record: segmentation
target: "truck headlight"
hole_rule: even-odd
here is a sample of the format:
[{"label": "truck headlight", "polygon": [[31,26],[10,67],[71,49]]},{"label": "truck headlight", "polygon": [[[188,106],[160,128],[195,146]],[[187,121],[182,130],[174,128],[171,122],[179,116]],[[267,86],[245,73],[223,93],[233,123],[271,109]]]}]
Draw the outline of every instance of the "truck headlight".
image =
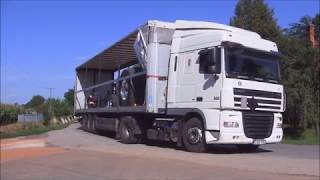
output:
[{"label": "truck headlight", "polygon": [[282,128],[282,123],[277,123],[276,126],[276,128]]},{"label": "truck headlight", "polygon": [[282,128],[283,120],[282,122],[283,119],[281,115],[280,117],[278,117],[279,122],[276,123],[276,128]]},{"label": "truck headlight", "polygon": [[236,122],[225,122],[223,123],[224,127],[228,127],[235,128],[239,127],[239,124]]}]

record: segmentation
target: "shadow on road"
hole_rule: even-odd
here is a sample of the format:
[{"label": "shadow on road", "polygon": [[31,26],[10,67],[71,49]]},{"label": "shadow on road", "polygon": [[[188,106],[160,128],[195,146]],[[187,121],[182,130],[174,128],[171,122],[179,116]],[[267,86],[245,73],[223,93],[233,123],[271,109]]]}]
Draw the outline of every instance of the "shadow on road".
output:
[{"label": "shadow on road", "polygon": [[218,145],[210,145],[208,148],[208,153],[217,154],[247,154],[251,153],[252,154],[263,153],[274,152],[270,150],[266,150],[261,147],[256,150],[257,151],[251,152],[247,152],[241,151],[238,149],[236,145],[222,145],[216,144]]},{"label": "shadow on road", "polygon": [[[215,145],[208,145],[206,154],[207,153],[212,154],[248,154],[267,153],[272,152],[274,151],[270,150],[263,149],[263,147],[259,147],[256,151],[252,152],[247,152],[241,151],[236,147],[238,146],[234,145],[217,144]],[[186,150],[184,148],[180,148],[176,146],[176,143],[172,142],[163,141],[151,140],[144,140],[142,143],[143,145],[155,147],[159,148],[174,149],[184,151]],[[99,136],[102,136],[113,139],[118,142],[121,143],[121,141],[120,140],[116,138],[116,134],[117,133],[109,131],[99,130],[95,134]],[[81,127],[80,127],[76,129],[89,132],[86,130]]]},{"label": "shadow on road", "polygon": [[94,133],[89,131],[80,126],[81,127],[76,128],[79,130],[80,130],[94,134],[100,136],[102,136],[117,140],[116,137],[116,133],[111,131],[99,130],[98,129],[96,133]]},{"label": "shadow on road", "polygon": [[[270,150],[266,150],[262,148],[258,148],[256,151],[252,152],[248,152],[240,151],[237,147],[236,145],[220,145],[216,144],[218,145],[209,145],[207,148],[207,152],[205,153],[214,154],[246,154],[250,153],[252,154],[263,153],[274,152]],[[162,148],[173,149],[185,151],[185,149],[176,147],[176,143],[171,142],[161,141],[148,140],[145,144],[148,146],[152,146]]]}]

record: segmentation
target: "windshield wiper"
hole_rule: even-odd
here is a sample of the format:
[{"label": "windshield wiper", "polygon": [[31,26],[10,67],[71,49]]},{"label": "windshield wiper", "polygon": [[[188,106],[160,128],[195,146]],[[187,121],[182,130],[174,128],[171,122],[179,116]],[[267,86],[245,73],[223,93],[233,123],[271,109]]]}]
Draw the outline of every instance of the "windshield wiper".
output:
[{"label": "windshield wiper", "polygon": [[240,74],[241,73],[236,72],[232,72],[231,74],[230,72],[230,76],[231,76],[241,79],[249,79],[249,76]]},{"label": "windshield wiper", "polygon": [[235,75],[239,78],[244,79],[249,79],[249,76],[241,75]]},{"label": "windshield wiper", "polygon": [[277,80],[267,79],[268,82],[278,83],[278,81]]},{"label": "windshield wiper", "polygon": [[258,81],[264,82],[268,81],[267,82],[275,83],[279,83],[279,81],[271,79],[261,78],[262,77],[257,77],[246,75],[244,75],[240,73],[236,72],[234,72],[230,73],[231,76],[241,79],[250,79]]},{"label": "windshield wiper", "polygon": [[264,81],[264,79],[263,78],[255,77],[252,79],[259,81]]}]

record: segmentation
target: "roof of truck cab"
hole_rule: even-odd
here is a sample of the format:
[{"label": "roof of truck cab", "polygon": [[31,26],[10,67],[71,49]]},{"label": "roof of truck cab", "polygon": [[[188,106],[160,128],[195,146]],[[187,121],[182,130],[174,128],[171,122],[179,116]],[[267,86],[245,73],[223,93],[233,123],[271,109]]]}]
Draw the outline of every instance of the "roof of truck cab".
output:
[{"label": "roof of truck cab", "polygon": [[128,65],[133,64],[137,61],[136,55],[134,51],[134,43],[136,39],[139,29],[146,26],[151,26],[169,29],[180,30],[185,30],[210,29],[241,33],[250,36],[254,38],[262,38],[257,33],[230,26],[212,22],[194,21],[178,20],[175,22],[167,22],[155,20],[150,20],[131,32],[126,36],[113,44],[85,62],[77,67],[77,70],[82,69],[98,69],[100,68],[106,70],[116,70],[120,66]]}]

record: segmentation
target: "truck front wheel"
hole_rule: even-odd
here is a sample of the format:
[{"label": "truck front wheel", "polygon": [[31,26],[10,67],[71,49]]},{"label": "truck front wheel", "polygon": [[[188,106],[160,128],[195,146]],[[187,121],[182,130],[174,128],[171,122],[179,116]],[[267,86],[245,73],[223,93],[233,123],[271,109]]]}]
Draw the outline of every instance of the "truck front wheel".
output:
[{"label": "truck front wheel", "polygon": [[204,131],[201,120],[198,118],[194,117],[190,119],[183,125],[182,136],[183,144],[187,151],[194,152],[202,152],[206,151],[206,146],[205,142]]}]

